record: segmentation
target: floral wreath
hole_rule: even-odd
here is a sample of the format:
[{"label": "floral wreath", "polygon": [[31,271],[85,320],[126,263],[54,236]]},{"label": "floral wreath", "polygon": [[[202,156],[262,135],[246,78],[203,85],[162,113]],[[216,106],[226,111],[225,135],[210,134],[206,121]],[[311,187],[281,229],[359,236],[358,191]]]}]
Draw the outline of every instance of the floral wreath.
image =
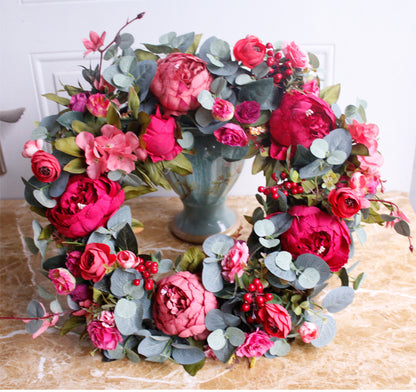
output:
[{"label": "floral wreath", "polygon": [[[25,181],[25,197],[32,211],[49,220],[48,226],[33,220],[34,237],[25,239],[33,254],[40,252],[45,276],[51,280],[56,290],[53,295],[41,288],[38,293],[45,299],[53,298],[49,312],[41,302],[32,299],[27,308],[28,318],[8,317],[23,320],[34,339],[51,326],[59,327],[62,336],[72,330],[90,339],[95,350],[101,350],[106,361],[127,357],[134,362],[142,360],[161,362],[169,359],[181,365],[194,376],[209,356],[228,364],[240,357],[249,358],[251,365],[256,357],[271,358],[288,355],[291,341],[297,338],[316,347],[327,345],[336,335],[336,322],[332,315],[350,304],[365,275],[350,276],[355,265],[345,268],[354,251],[353,232],[362,243],[366,239],[362,223],[374,223],[393,227],[398,233],[411,238],[407,216],[395,204],[376,195],[382,188],[379,170],[383,158],[377,150],[378,126],[366,122],[364,101],[346,107],[344,114],[336,104],[340,91],[340,85],[319,89],[318,57],[304,52],[295,42],[285,42],[280,46],[262,43],[257,37],[250,35],[238,41],[231,50],[227,42],[212,36],[200,45],[201,35],[190,33],[178,36],[172,32],[161,37],[158,45],[144,44],[144,49],[132,49],[133,35],[121,31],[131,23],[143,17],[143,12],[124,25],[108,45],[104,46],[105,34],[90,33],[90,39],[82,40],[88,52],[98,52],[101,60],[95,68],[83,68],[82,75],[90,87],[63,86],[70,99],[49,93],[44,96],[67,108],[58,114],[43,118],[24,147],[23,155],[31,159],[33,177]],[[142,225],[132,215],[124,201],[169,185],[163,176],[166,170],[185,176],[193,171],[187,155],[192,154],[193,134],[186,129],[190,125],[215,137],[223,146],[224,159],[235,160],[254,157],[252,173],[264,172],[267,184],[258,188],[257,199],[260,205],[247,220],[254,227],[247,241],[220,234],[210,236],[200,247],[191,247],[174,262],[157,254],[140,254],[134,231]],[[325,294],[319,304],[318,298],[333,275],[339,278],[339,285]],[[55,255],[47,259],[46,254],[49,244],[55,244]],[[69,310],[64,310],[60,299],[66,297]],[[103,70],[103,60],[111,60],[111,65]],[[63,324],[58,324],[60,317],[70,315]]]}]

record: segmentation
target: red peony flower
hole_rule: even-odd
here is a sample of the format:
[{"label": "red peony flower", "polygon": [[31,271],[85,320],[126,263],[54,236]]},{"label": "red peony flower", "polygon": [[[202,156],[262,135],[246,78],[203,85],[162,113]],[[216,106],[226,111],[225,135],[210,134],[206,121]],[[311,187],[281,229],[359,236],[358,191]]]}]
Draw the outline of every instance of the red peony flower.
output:
[{"label": "red peony flower", "polygon": [[293,157],[296,151],[296,146],[300,144],[308,149],[314,140],[326,136],[332,130],[336,128],[335,115],[327,103],[313,94],[304,94],[298,91],[294,90],[284,94],[279,106],[272,114],[270,120],[270,131],[272,144],[270,150],[270,156],[275,159],[281,160],[285,160],[287,152],[289,146],[292,146],[291,157]]},{"label": "red peony flower", "polygon": [[296,218],[292,220],[291,228],[280,236],[282,249],[289,252],[295,257],[305,253],[314,254],[325,260],[332,272],[337,271],[348,262],[349,248],[351,241],[348,228],[345,223],[337,217],[320,210],[319,208],[312,206],[311,207],[300,205],[289,209],[288,213]]},{"label": "red peony flower", "polygon": [[285,308],[278,304],[271,304],[267,303],[258,311],[258,315],[263,325],[265,332],[272,336],[280,338],[285,338],[289,333],[292,327],[291,319],[289,314]]},{"label": "red peony flower", "polygon": [[153,298],[153,316],[156,327],[168,335],[177,335],[184,338],[191,336],[198,340],[203,340],[208,336],[209,332],[205,326],[205,316],[211,310],[217,308],[217,301],[215,295],[204,288],[197,276],[187,271],[183,271],[167,277],[160,280]]},{"label": "red peony flower", "polygon": [[266,47],[256,36],[248,35],[247,37],[236,42],[234,46],[233,51],[234,56],[237,61],[241,61],[247,68],[253,69],[263,61],[266,53]]},{"label": "red peony flower", "polygon": [[93,282],[97,282],[101,280],[105,275],[107,271],[107,268],[112,266],[116,259],[116,255],[110,253],[110,248],[108,245],[100,243],[91,243],[86,246],[84,252],[81,257],[79,266],[81,271],[81,276],[86,280],[92,280]]},{"label": "red peony flower", "polygon": [[33,154],[31,158],[32,170],[36,178],[40,181],[45,183],[49,183],[54,181],[58,179],[61,172],[61,168],[59,163],[56,157],[46,152],[39,150]]}]

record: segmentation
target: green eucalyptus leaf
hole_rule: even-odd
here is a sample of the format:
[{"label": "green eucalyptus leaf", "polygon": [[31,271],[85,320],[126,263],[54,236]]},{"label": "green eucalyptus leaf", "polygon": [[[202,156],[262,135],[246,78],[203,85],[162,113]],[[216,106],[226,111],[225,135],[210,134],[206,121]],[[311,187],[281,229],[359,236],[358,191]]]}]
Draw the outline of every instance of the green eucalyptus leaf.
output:
[{"label": "green eucalyptus leaf", "polygon": [[202,275],[202,281],[205,289],[214,293],[219,291],[223,289],[224,285],[222,276],[221,272],[222,272],[221,266],[217,263],[206,263],[205,260],[203,264]]},{"label": "green eucalyptus leaf", "polygon": [[298,282],[303,288],[304,289],[308,289],[312,288],[316,286],[320,280],[320,276],[319,271],[314,268],[310,267],[307,267],[301,274],[298,278]]},{"label": "green eucalyptus leaf", "polygon": [[124,33],[116,36],[115,43],[123,50],[128,49],[134,42],[134,38],[132,34],[128,33]]},{"label": "green eucalyptus leaf", "polygon": [[272,248],[277,247],[275,246],[279,245],[280,241],[279,239],[269,239],[260,237],[259,239],[259,243],[264,247],[269,249]]},{"label": "green eucalyptus leaf", "polygon": [[[270,272],[272,274],[279,278],[284,280],[290,282],[294,281],[296,278],[296,274],[292,269],[286,270],[279,267],[278,264],[281,261],[277,258],[280,252],[273,252],[266,256],[264,263],[266,267]],[[285,259],[286,255],[284,255]]]},{"label": "green eucalyptus leaf", "polygon": [[201,362],[205,358],[205,354],[201,349],[197,347],[189,346],[185,349],[181,348],[177,348],[174,344],[171,345],[173,346],[172,353],[172,358],[178,363],[185,365],[189,365]]},{"label": "green eucalyptus leaf", "polygon": [[214,331],[210,333],[210,334],[207,338],[207,342],[210,348],[214,350],[220,350],[225,347],[226,343],[227,343],[225,335],[223,330],[222,329],[218,329]]},{"label": "green eucalyptus leaf", "polygon": [[264,237],[273,235],[275,231],[275,227],[273,223],[268,219],[265,219],[261,220],[257,220],[253,227],[255,233],[260,237]]},{"label": "green eucalyptus leaf", "polygon": [[272,355],[282,357],[287,355],[290,351],[290,344],[284,339],[279,339],[275,341],[274,345],[270,348],[269,353]]},{"label": "green eucalyptus leaf", "polygon": [[334,289],[329,292],[326,296],[322,302],[322,307],[326,308],[329,312],[333,313],[337,313],[345,308],[350,304],[351,304],[354,298],[354,289],[350,287],[345,286],[341,286]]},{"label": "green eucalyptus leaf", "polygon": [[327,142],[323,139],[315,139],[312,143],[310,147],[310,150],[313,155],[317,158],[324,159],[329,151],[329,146]]},{"label": "green eucalyptus leaf", "polygon": [[353,284],[353,288],[354,290],[358,290],[365,279],[367,275],[363,272],[358,275]]},{"label": "green eucalyptus leaf", "polygon": [[225,332],[225,336],[229,339],[230,343],[235,347],[237,347],[243,344],[245,340],[245,336],[244,332],[240,329],[235,327],[228,327]]}]

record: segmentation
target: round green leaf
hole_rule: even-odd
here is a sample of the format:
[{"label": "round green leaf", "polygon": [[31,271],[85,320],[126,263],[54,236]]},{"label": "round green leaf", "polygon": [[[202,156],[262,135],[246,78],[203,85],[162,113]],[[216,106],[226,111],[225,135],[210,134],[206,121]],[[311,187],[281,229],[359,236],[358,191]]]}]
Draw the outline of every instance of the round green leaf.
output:
[{"label": "round green leaf", "polygon": [[292,262],[292,254],[286,251],[282,251],[278,253],[275,259],[275,262],[277,266],[283,270],[287,271],[290,270]]},{"label": "round green leaf", "polygon": [[258,220],[254,225],[254,232],[260,237],[270,236],[274,233],[275,229],[274,225],[271,221],[267,219],[262,219],[264,220]]},{"label": "round green leaf", "polygon": [[267,248],[272,248],[277,246],[280,242],[280,240],[278,239],[268,239],[260,237],[259,240],[260,244]]},{"label": "round green leaf", "polygon": [[266,267],[270,272],[270,273],[279,278],[287,281],[290,282],[294,281],[296,278],[296,274],[292,269],[286,270],[280,268],[276,263],[276,259],[279,253],[280,252],[273,252],[266,256],[266,257],[264,262]]},{"label": "round green leaf", "polygon": [[336,151],[331,152],[328,158],[327,157],[327,162],[332,165],[338,165],[342,164],[346,161],[347,157],[347,156],[345,152],[340,150],[336,150]]},{"label": "round green leaf", "polygon": [[224,333],[224,331],[220,329],[217,329],[210,334],[207,339],[208,345],[214,350],[220,350],[227,344],[226,339]]},{"label": "round green leaf", "polygon": [[214,99],[211,93],[207,90],[204,90],[199,93],[198,98],[197,98],[202,107],[208,110],[211,110],[213,106],[214,102]]},{"label": "round green leaf", "polygon": [[320,276],[319,271],[314,268],[310,267],[307,267],[298,278],[298,283],[305,289],[309,289],[315,287],[318,283],[320,279]]},{"label": "round green leaf", "polygon": [[243,344],[245,340],[245,335],[243,331],[238,328],[234,327],[228,327],[226,330],[226,335],[228,338],[231,344],[235,347],[237,347]]},{"label": "round green leaf", "polygon": [[125,89],[129,87],[133,82],[134,80],[132,76],[121,74],[123,73],[119,73],[114,75],[113,80],[114,84],[118,87]]},{"label": "round green leaf", "polygon": [[352,303],[354,298],[355,293],[353,288],[345,286],[341,286],[334,289],[329,292],[326,296],[322,302],[322,307],[326,308],[330,313],[336,313],[342,310]]},{"label": "round green leaf", "polygon": [[178,139],[177,141],[180,146],[184,149],[187,150],[192,149],[194,145],[194,137],[192,133],[188,131],[186,131],[182,133],[182,139]]},{"label": "round green leaf", "polygon": [[118,301],[114,311],[116,315],[122,318],[133,318],[135,315],[137,310],[137,306],[135,302],[123,298]]},{"label": "round green leaf", "polygon": [[329,146],[327,142],[323,139],[315,139],[312,143],[310,147],[310,150],[313,155],[318,158],[322,159],[326,157],[329,150]]}]

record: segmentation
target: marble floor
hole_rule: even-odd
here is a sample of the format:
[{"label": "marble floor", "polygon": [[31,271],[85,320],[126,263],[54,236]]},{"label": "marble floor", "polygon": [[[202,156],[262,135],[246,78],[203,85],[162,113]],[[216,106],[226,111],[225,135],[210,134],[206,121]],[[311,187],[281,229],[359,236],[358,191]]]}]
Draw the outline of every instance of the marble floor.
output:
[{"label": "marble floor", "polygon": [[[367,227],[368,240],[363,247],[358,245],[353,261],[362,260],[355,272],[365,271],[368,276],[349,307],[335,316],[338,326],[337,336],[328,346],[318,349],[296,340],[288,356],[271,360],[260,358],[251,370],[245,360],[230,366],[210,360],[196,376],[192,377],[175,363],[156,364],[143,361],[138,364],[125,360],[104,363],[100,355],[90,356],[91,346],[86,340],[80,342],[77,335],[71,333],[61,338],[54,329],[33,340],[25,331],[24,324],[14,320],[0,320],[0,389],[416,389],[416,253],[410,254],[408,240],[383,227],[372,225]],[[40,256],[32,256],[25,245],[24,237],[32,235],[31,222],[34,217],[23,200],[0,200],[0,316],[24,316],[28,300],[37,298],[37,284],[48,286],[49,282],[40,274]],[[168,221],[180,208],[180,201],[175,198],[146,197],[129,201],[134,217],[141,220],[147,228],[137,235],[141,251],[162,251],[165,256],[173,259],[190,246],[172,237],[168,229]],[[256,206],[255,197],[229,197],[228,204],[238,210],[241,215],[250,214]],[[407,193],[387,193],[388,198],[398,203],[412,219],[411,229],[416,233],[416,217],[410,205]],[[242,220],[241,237],[246,238],[249,232],[249,225]]]}]

